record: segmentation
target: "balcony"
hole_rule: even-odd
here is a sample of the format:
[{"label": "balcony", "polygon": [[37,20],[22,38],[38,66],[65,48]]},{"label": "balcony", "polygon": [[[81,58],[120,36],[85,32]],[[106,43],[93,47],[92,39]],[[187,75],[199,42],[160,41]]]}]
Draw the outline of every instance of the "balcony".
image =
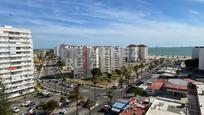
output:
[{"label": "balcony", "polygon": [[16,92],[17,91],[24,90],[29,88],[33,88],[35,86],[31,85],[29,86],[23,86],[13,89],[6,90],[7,93]]},{"label": "balcony", "polygon": [[6,68],[10,67],[10,64],[0,64],[0,68]]},{"label": "balcony", "polygon": [[0,62],[0,64],[3,63],[9,63],[9,62],[8,58],[6,61],[6,59],[2,59]]},{"label": "balcony", "polygon": [[9,44],[0,44],[0,47],[9,47]]},{"label": "balcony", "polygon": [[9,73],[11,72],[8,70],[2,70],[1,69],[0,74]]},{"label": "balcony", "polygon": [[0,42],[8,42],[8,39],[6,38],[0,38]]},{"label": "balcony", "polygon": [[9,52],[9,49],[0,49],[0,52]]}]

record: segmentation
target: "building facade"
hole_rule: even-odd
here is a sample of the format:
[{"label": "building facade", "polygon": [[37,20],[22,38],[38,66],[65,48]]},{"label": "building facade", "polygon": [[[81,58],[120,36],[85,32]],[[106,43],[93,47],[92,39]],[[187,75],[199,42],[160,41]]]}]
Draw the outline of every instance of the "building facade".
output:
[{"label": "building facade", "polygon": [[128,57],[127,58],[128,62],[136,62],[138,59],[139,50],[137,46],[133,44],[132,44],[127,47]]},{"label": "building facade", "polygon": [[20,96],[34,91],[34,74],[33,53],[33,49],[32,42],[31,31],[26,29],[14,28],[10,26],[3,26],[1,27],[0,28],[0,78],[2,79],[5,86],[5,92],[8,93],[9,98],[12,98]]},{"label": "building facade", "polygon": [[192,59],[198,59],[199,57],[199,49],[202,47],[195,47],[193,48],[192,49]]},{"label": "building facade", "polygon": [[137,46],[139,50],[139,55],[138,56],[140,60],[146,60],[148,56],[148,47],[144,45],[137,45]]},{"label": "building facade", "polygon": [[146,60],[148,56],[148,47],[147,46],[142,44],[138,45],[137,45],[132,44],[128,46],[127,49],[127,61],[130,62],[135,62],[139,60]]},{"label": "building facade", "polygon": [[100,68],[102,72],[112,73],[111,72],[112,70],[119,69],[125,64],[126,57],[126,50],[127,49],[116,46],[115,47],[109,46],[82,46],[64,45],[60,45],[59,48],[59,53],[61,61],[67,66],[73,68],[74,76],[76,77],[91,76],[91,70],[94,68]]},{"label": "building facade", "polygon": [[192,48],[192,59],[198,59],[199,60],[199,64],[198,67],[200,70],[204,70],[204,47],[198,46],[200,47],[196,47]]},{"label": "building facade", "polygon": [[200,70],[204,70],[204,47],[203,47],[199,49],[199,68]]}]

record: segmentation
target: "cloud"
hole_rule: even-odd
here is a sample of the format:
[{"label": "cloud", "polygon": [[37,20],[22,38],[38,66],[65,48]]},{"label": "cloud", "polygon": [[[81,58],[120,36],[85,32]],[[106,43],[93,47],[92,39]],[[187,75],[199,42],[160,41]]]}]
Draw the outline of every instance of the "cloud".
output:
[{"label": "cloud", "polygon": [[[147,10],[138,10],[133,9],[109,6],[104,2],[95,2],[87,0],[78,2],[69,0],[69,1],[62,0],[57,2],[54,0],[48,2],[44,0],[28,1],[22,3],[18,1],[19,2],[12,2],[8,0],[8,2],[4,2],[0,1],[0,7],[0,16],[4,16],[0,21],[4,22],[8,22],[15,25],[19,27],[24,27],[32,29],[34,45],[34,48],[49,48],[54,46],[60,43],[79,44],[114,45],[118,45],[125,46],[131,43],[144,43],[154,47],[157,43],[162,46],[170,46],[197,45],[197,43],[204,43],[204,35],[201,33],[204,33],[204,27],[196,25],[190,24],[187,22],[179,22],[175,20],[167,18],[168,16],[150,8]],[[186,10],[193,15],[199,15],[201,12],[194,10]],[[151,4],[143,0],[136,0],[143,5]],[[14,14],[11,19],[6,17],[10,13]]]},{"label": "cloud", "polygon": [[[189,10],[189,14],[190,13],[194,15],[200,15],[200,12],[199,12],[195,10],[191,10],[193,9]],[[204,1],[204,0],[203,0],[203,1]]]}]

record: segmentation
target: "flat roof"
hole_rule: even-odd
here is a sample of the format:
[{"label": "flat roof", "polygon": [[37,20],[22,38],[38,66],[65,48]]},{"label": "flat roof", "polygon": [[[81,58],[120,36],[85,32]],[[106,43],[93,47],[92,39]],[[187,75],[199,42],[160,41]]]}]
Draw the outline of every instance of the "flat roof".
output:
[{"label": "flat roof", "polygon": [[196,83],[197,89],[198,99],[200,106],[201,114],[204,115],[204,83],[198,82]]},{"label": "flat roof", "polygon": [[153,103],[149,109],[146,113],[146,115],[185,115],[185,113],[181,110],[185,110],[186,109],[182,109],[181,107],[178,106],[181,106],[181,102],[180,104],[178,100],[169,99],[165,98],[157,98]]}]

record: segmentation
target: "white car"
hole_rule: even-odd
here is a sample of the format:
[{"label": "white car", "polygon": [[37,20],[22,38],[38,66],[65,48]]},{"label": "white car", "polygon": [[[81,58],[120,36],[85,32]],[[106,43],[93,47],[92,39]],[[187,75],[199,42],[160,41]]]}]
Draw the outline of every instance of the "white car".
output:
[{"label": "white car", "polygon": [[31,102],[32,101],[27,101],[24,103],[22,103],[22,106],[26,106],[30,104]]},{"label": "white car", "polygon": [[19,108],[15,107],[13,107],[12,110],[13,112],[17,113],[21,110]]},{"label": "white car", "polygon": [[61,110],[56,114],[59,115],[63,115],[67,112],[64,108],[63,110]]}]

